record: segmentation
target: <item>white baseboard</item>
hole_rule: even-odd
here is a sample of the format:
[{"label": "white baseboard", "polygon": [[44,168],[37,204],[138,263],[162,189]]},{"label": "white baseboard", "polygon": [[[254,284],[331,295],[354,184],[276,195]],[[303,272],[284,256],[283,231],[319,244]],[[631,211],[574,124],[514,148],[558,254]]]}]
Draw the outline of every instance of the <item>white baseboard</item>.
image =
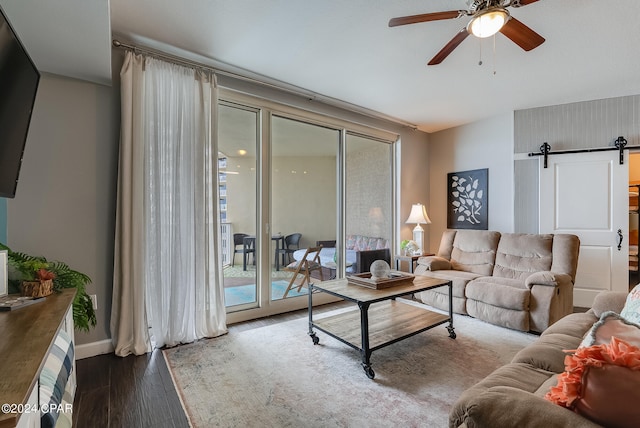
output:
[{"label": "white baseboard", "polygon": [[108,339],[100,341],[75,346],[75,359],[77,360],[91,357],[95,356],[114,352],[114,348],[111,339]]}]

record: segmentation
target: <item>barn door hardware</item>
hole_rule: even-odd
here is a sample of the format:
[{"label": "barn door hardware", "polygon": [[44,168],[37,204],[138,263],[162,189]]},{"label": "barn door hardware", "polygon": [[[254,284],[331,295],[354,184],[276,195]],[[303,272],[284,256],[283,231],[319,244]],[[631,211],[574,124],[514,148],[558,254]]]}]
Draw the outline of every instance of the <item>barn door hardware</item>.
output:
[{"label": "barn door hardware", "polygon": [[622,165],[624,164],[624,150],[627,144],[627,140],[623,137],[619,136],[615,142],[615,147],[618,148],[619,152],[619,164]]},{"label": "barn door hardware", "polygon": [[540,152],[538,153],[533,152],[528,154],[529,157],[536,156],[544,156],[544,168],[548,168],[548,156],[551,155],[570,154],[596,152],[618,150],[619,152],[619,164],[624,166],[624,150],[640,148],[640,146],[628,146],[627,141],[623,136],[619,136],[614,142],[614,147],[608,147],[573,150],[568,150],[553,152],[551,152],[551,146],[545,141],[540,147]]},{"label": "barn door hardware", "polygon": [[618,247],[617,245],[618,251],[621,251],[622,246],[623,238],[622,230],[620,229],[619,228],[617,232],[618,236]]}]

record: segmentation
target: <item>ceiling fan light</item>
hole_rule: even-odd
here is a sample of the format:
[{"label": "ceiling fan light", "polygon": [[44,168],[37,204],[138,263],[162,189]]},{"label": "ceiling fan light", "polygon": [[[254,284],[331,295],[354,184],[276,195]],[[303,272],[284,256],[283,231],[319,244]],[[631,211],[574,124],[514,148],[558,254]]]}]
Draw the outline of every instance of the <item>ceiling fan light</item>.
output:
[{"label": "ceiling fan light", "polygon": [[490,37],[498,32],[502,28],[509,18],[509,14],[505,9],[499,8],[493,8],[495,9],[490,9],[480,12],[474,16],[467,26],[467,31],[477,37],[482,38]]}]

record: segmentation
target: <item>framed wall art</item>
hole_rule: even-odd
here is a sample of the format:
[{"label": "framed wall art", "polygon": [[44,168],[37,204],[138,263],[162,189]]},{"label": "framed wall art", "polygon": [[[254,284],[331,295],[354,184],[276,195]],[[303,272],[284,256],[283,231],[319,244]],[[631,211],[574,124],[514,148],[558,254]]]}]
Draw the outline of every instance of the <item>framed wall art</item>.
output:
[{"label": "framed wall art", "polygon": [[469,229],[488,230],[488,169],[481,169],[448,173],[447,178],[447,228],[452,229]]}]

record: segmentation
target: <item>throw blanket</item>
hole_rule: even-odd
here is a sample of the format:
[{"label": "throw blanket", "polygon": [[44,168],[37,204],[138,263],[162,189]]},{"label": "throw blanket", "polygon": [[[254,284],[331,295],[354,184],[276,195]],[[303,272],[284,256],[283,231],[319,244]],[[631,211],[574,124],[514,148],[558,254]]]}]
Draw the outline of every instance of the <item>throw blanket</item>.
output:
[{"label": "throw blanket", "polygon": [[73,397],[67,397],[63,400],[71,372],[73,368],[74,354],[74,347],[71,339],[64,331],[60,331],[46,360],[39,379],[40,397],[40,409],[49,409],[49,413],[42,413],[41,418],[41,426],[46,428],[57,426],[71,426],[71,405],[73,402]]},{"label": "throw blanket", "polygon": [[[335,270],[335,263],[334,259],[336,248],[325,248],[323,247],[320,252],[320,261],[322,266],[330,268]],[[353,271],[352,267],[356,262],[356,250],[347,250],[346,255],[346,262],[348,266],[346,270],[348,273]],[[304,255],[307,249],[301,249],[294,252],[293,256],[296,261],[299,261]],[[311,260],[315,257],[315,253],[312,253],[307,256],[307,260]]]}]

